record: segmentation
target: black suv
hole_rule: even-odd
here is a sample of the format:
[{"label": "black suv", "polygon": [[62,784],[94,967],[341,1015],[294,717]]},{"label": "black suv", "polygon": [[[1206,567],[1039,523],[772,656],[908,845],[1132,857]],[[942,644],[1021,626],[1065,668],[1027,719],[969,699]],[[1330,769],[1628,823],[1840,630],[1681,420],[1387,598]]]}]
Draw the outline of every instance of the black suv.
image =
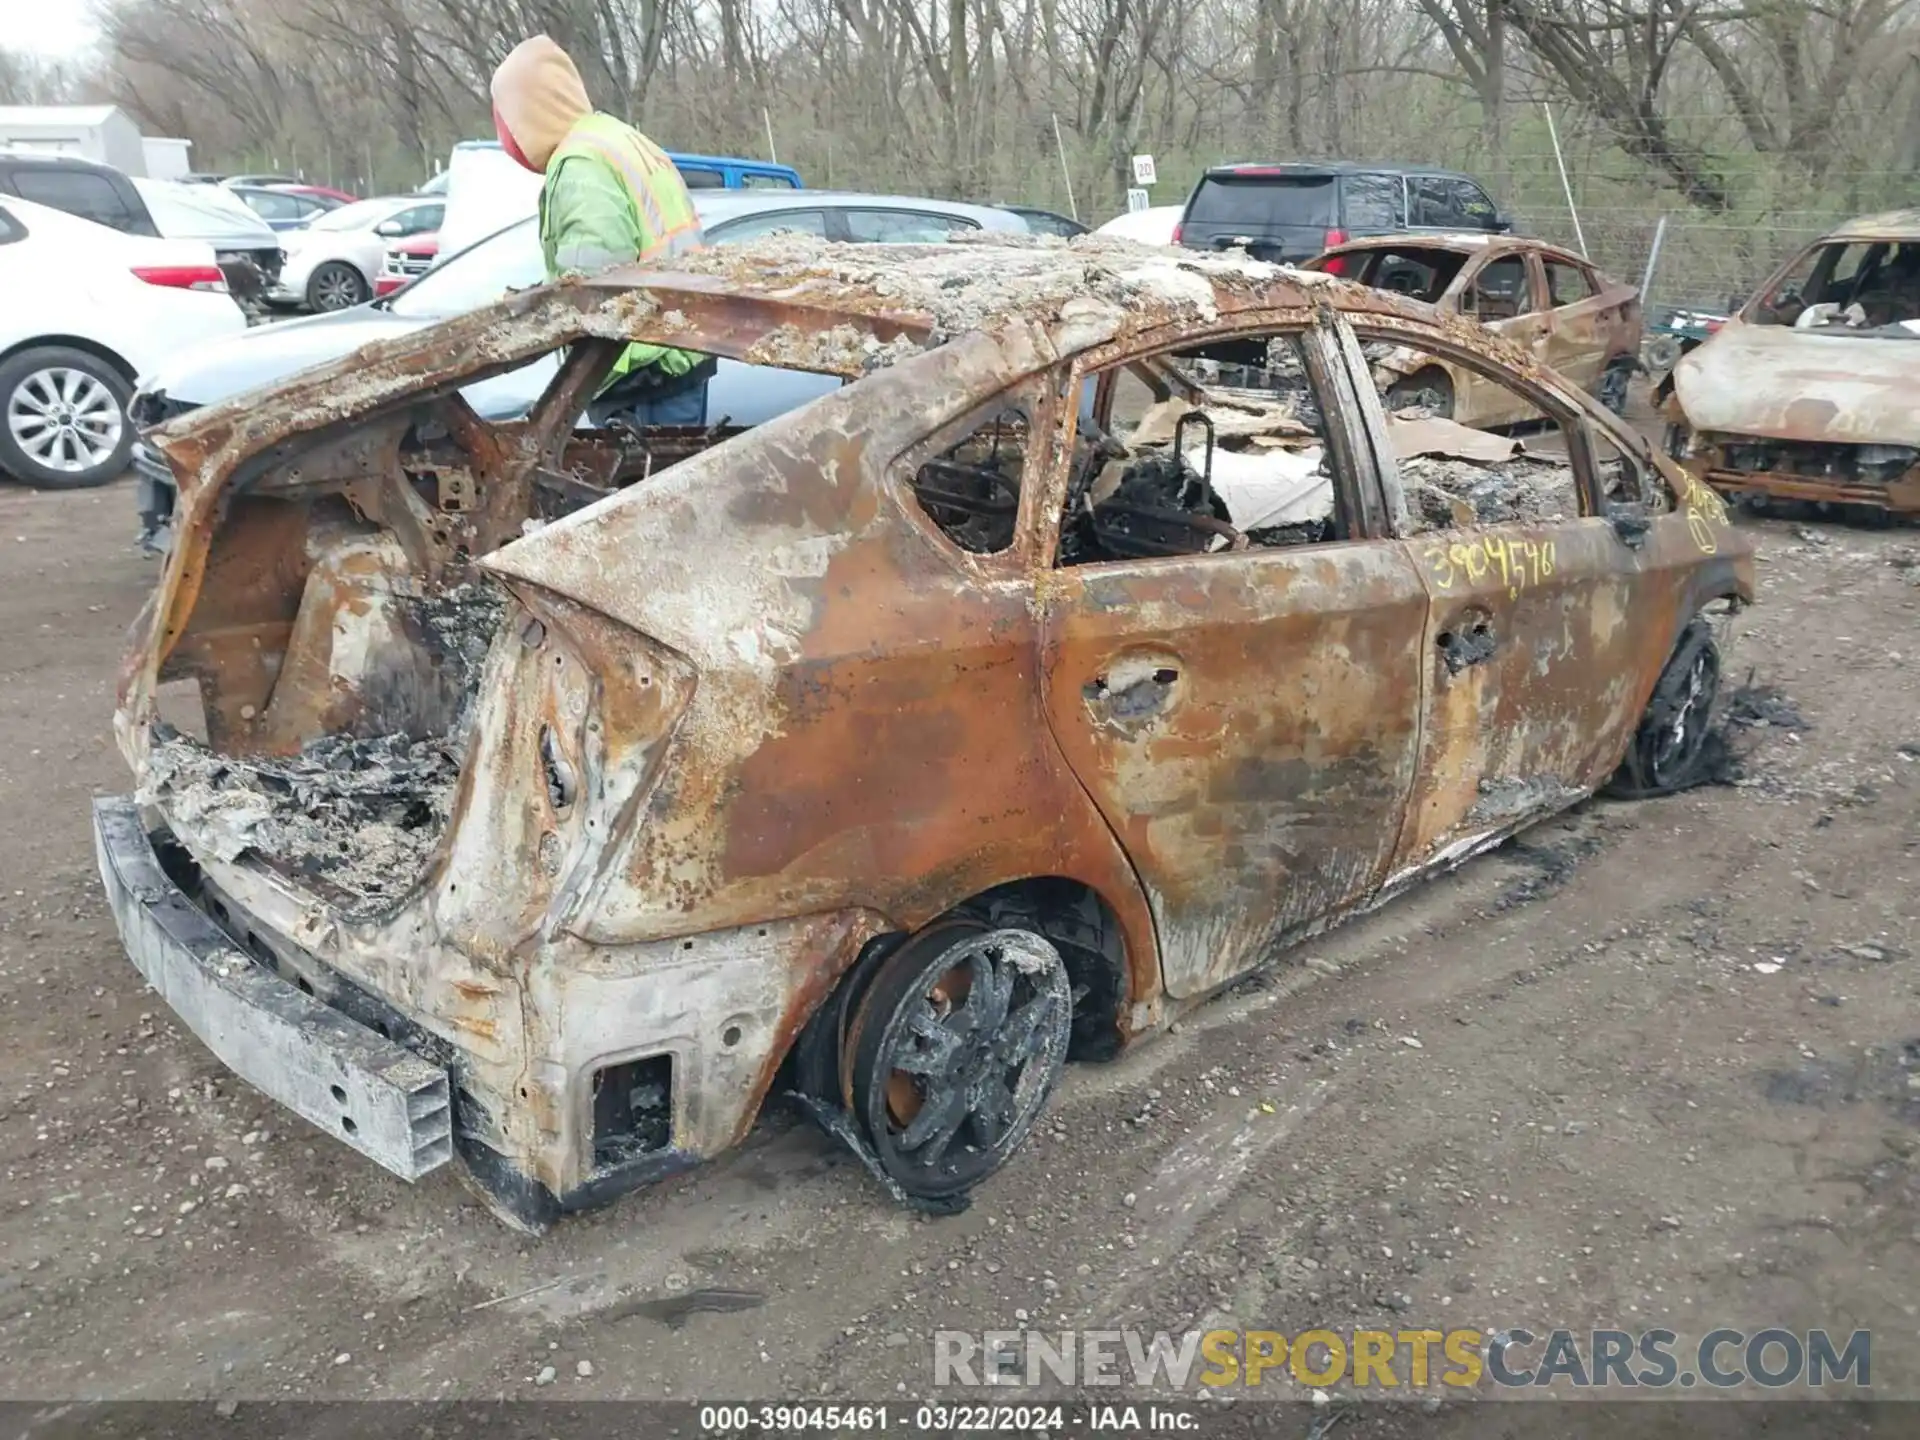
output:
[{"label": "black suv", "polygon": [[[12,195],[129,234],[151,237],[163,235],[138,189],[121,170],[78,157],[0,150],[0,194]],[[215,244],[216,258],[232,293],[241,300],[256,297],[277,278],[284,258],[277,245],[232,249]]]},{"label": "black suv", "polygon": [[1174,235],[1176,243],[1203,250],[1243,247],[1258,259],[1291,262],[1307,259],[1357,236],[1413,231],[1502,232],[1513,228],[1480,183],[1467,175],[1421,166],[1343,161],[1221,165],[1206,171],[1191,194]]}]

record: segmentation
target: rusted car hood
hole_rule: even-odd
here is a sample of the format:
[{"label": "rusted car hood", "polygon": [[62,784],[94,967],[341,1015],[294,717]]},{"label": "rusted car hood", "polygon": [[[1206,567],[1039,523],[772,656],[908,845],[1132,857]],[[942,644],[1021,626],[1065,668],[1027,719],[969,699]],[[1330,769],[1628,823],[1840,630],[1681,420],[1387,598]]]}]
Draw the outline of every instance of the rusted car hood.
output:
[{"label": "rusted car hood", "polygon": [[1916,387],[1920,385],[1920,341],[1803,331],[1733,322],[1681,361],[1675,372],[1675,392],[1688,421],[1697,432],[1731,433],[1780,439],[1837,443],[1920,445],[1920,407],[1915,404]]}]

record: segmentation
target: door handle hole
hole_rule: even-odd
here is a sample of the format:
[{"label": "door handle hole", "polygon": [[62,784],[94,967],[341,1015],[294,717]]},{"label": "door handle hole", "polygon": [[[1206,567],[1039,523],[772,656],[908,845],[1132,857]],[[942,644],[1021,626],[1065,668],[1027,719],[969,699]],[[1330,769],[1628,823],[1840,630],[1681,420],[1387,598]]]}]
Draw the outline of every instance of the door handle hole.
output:
[{"label": "door handle hole", "polygon": [[1179,678],[1179,671],[1168,667],[1164,667],[1155,670],[1152,677],[1155,683],[1163,686],[1175,683]]}]

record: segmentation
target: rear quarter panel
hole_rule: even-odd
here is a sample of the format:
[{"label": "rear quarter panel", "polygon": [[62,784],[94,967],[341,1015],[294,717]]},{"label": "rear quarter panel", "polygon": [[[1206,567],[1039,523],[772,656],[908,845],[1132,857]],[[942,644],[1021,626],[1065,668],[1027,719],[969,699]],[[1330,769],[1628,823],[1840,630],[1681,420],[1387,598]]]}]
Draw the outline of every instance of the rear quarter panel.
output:
[{"label": "rear quarter panel", "polygon": [[[698,676],[656,786],[605,851],[564,926],[591,943],[618,944],[853,908],[912,929],[987,887],[1028,876],[1063,875],[1093,886],[1118,910],[1136,966],[1135,998],[1152,989],[1152,937],[1126,856],[1056,750],[1040,699],[1037,619],[1023,553],[970,557],[947,544],[887,476],[896,455],[1048,359],[1036,332],[1004,339],[973,334],[881,373],[497,553],[487,564],[512,580],[548,587],[676,650]],[[1049,453],[1029,458],[1028,496]]]}]

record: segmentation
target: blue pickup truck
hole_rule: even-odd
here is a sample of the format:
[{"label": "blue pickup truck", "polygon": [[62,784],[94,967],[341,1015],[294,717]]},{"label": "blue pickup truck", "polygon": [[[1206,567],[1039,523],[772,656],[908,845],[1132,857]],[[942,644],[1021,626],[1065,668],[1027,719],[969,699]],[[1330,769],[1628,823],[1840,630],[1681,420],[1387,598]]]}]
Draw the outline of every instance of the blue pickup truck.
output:
[{"label": "blue pickup truck", "polygon": [[[680,172],[689,189],[805,188],[799,172],[791,166],[734,157],[712,156],[670,151],[668,157]],[[445,194],[452,168],[451,164],[420,187],[421,194]],[[499,141],[475,140],[458,142],[455,151],[470,149],[500,149]]]}]

